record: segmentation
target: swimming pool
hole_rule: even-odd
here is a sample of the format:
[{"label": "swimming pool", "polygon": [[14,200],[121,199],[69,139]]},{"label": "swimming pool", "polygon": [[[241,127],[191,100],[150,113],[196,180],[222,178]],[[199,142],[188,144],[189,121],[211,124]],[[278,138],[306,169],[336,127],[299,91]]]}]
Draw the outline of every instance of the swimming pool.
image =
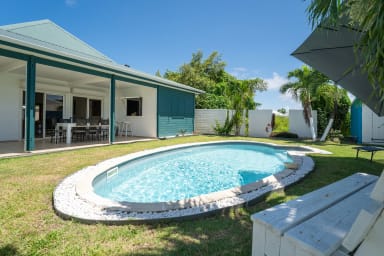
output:
[{"label": "swimming pool", "polygon": [[[84,168],[65,178],[55,189],[53,195],[53,208],[58,215],[66,219],[75,219],[82,222],[116,224],[138,222],[144,222],[180,218],[188,218],[206,214],[226,208],[258,201],[260,197],[271,191],[280,189],[301,179],[314,168],[314,161],[305,153],[316,153],[325,154],[329,153],[315,148],[299,146],[283,146],[251,141],[233,141],[199,142],[169,146],[140,151],[119,157],[109,159]],[[106,198],[103,193],[114,190],[115,186],[122,186],[118,180],[131,180],[120,176],[131,175],[137,172],[136,182],[132,182],[129,186],[144,183],[148,183],[150,187],[141,190],[136,187],[131,194],[154,194],[152,187],[165,188],[166,179],[163,173],[171,164],[164,165],[162,157],[173,159],[178,155],[188,161],[192,151],[196,151],[197,157],[197,176],[206,182],[208,174],[199,174],[199,171],[207,169],[207,163],[203,164],[203,159],[209,163],[213,161],[212,155],[220,155],[209,153],[213,149],[220,145],[256,148],[260,146],[267,147],[263,150],[264,158],[254,162],[254,150],[247,149],[241,153],[228,152],[222,153],[220,158],[216,161],[221,164],[226,163],[226,167],[233,164],[233,159],[243,157],[240,163],[234,165],[236,169],[229,180],[235,182],[217,189],[209,190],[214,192],[201,191],[197,190],[198,195],[186,194],[181,197],[182,193],[177,191],[178,197],[166,198],[158,195],[143,199],[116,197]],[[151,162],[160,164],[160,168],[149,176],[156,177],[149,183],[144,175],[146,171],[134,170],[138,166],[150,164]],[[171,175],[168,183],[173,187],[187,187],[187,185],[179,186],[178,175]],[[219,170],[214,181],[203,186],[210,187],[224,182],[217,182],[221,175]],[[175,169],[187,169],[188,164],[181,164],[179,160],[173,162],[179,167]],[[106,187],[99,190],[103,180],[108,182]],[[276,164],[270,159],[271,155],[279,159]],[[266,173],[260,169],[261,165],[270,172]],[[232,173],[224,167],[220,171]],[[284,162],[285,167],[281,167],[281,162]],[[292,160],[291,165],[286,163]],[[167,196],[167,192],[162,194]],[[185,178],[189,180],[189,176]]]},{"label": "swimming pool", "polygon": [[126,162],[103,173],[94,179],[93,184],[94,192],[98,195],[115,201],[144,203],[176,201],[210,193],[242,186],[255,182],[285,169],[285,163],[291,163],[292,159],[286,151],[265,145],[243,142],[233,142],[208,145],[196,146],[172,150],[155,154]]}]

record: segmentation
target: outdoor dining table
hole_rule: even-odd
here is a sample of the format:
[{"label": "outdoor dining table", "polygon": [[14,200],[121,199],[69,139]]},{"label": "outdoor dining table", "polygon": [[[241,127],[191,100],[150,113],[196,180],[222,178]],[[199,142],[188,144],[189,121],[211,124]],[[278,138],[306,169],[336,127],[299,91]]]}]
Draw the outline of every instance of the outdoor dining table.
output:
[{"label": "outdoor dining table", "polygon": [[56,124],[57,128],[61,128],[60,127],[66,130],[66,144],[71,144],[72,140],[72,128],[75,127],[81,127],[85,128],[96,127],[107,128],[110,126],[108,125],[77,125],[77,123],[58,123]]},{"label": "outdoor dining table", "polygon": [[71,144],[71,131],[72,127],[76,126],[76,123],[57,123],[56,126],[57,128],[61,128],[66,130],[66,144]]}]

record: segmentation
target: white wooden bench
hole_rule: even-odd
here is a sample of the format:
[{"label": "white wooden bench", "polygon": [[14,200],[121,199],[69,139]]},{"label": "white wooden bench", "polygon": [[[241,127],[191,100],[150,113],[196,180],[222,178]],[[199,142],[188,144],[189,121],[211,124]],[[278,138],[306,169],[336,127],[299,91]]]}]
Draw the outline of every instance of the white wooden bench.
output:
[{"label": "white wooden bench", "polygon": [[355,221],[361,210],[364,209],[372,216],[377,214],[378,209],[382,209],[382,204],[371,198],[370,195],[377,180],[377,176],[360,173],[357,173],[346,178],[286,203],[282,204],[276,206],[252,215],[253,227],[252,255],[257,256],[292,255],[329,255],[338,249]]}]

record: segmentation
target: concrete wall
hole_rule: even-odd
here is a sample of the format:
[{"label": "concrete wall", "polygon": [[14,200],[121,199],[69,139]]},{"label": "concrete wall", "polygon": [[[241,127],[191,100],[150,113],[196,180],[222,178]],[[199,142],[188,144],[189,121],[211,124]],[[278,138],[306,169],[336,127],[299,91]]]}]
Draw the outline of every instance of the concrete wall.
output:
[{"label": "concrete wall", "polygon": [[195,127],[195,132],[199,133],[200,134],[213,134],[215,133],[213,127],[215,127],[217,121],[222,125],[224,124],[226,117],[226,113],[228,112],[224,109],[195,109],[195,121],[194,119]]},{"label": "concrete wall", "polygon": [[[157,135],[157,115],[156,117],[157,109],[157,93],[155,88],[153,88],[142,86],[131,86],[117,89],[116,94],[116,121],[118,122],[127,121],[131,123],[133,136],[156,137]],[[126,97],[142,97],[142,116],[126,116]]]},{"label": "concrete wall", "polygon": [[[303,114],[303,110],[289,110],[289,132],[297,134],[300,138],[310,138],[312,137],[310,128],[305,122]],[[317,135],[317,111],[312,111],[312,113],[314,121],[315,134]]]},{"label": "concrete wall", "polygon": [[[249,111],[249,136],[254,137],[269,137],[270,133],[272,132],[270,128],[266,129],[269,123],[270,124],[271,124],[272,118],[272,110],[251,110],[253,111]],[[241,131],[241,134],[245,134],[245,129],[244,124]]]},{"label": "concrete wall", "polygon": [[[195,132],[202,134],[215,134],[214,128],[217,120],[222,126],[224,124],[227,114],[227,110],[223,109],[195,109]],[[249,136],[254,137],[267,137],[270,135],[270,131],[266,132],[266,126],[271,123],[272,114],[272,110],[253,110],[249,112]],[[245,127],[243,124],[241,131],[241,135],[245,135]],[[230,116],[232,115],[232,111],[230,111]]]},{"label": "concrete wall", "polygon": [[0,73],[0,104],[1,102],[0,110],[0,141],[19,140],[21,139],[21,127],[22,107],[20,101],[22,97],[22,92],[19,86],[17,86],[19,82],[18,78],[10,74]]}]

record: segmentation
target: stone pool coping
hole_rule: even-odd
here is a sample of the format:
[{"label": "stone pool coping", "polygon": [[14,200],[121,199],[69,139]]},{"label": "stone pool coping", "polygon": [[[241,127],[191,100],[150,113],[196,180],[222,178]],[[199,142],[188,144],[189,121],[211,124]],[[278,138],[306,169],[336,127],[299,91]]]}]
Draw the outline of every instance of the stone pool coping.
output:
[{"label": "stone pool coping", "polygon": [[[280,145],[250,141],[236,140],[229,140],[227,141],[221,141],[181,144],[142,151],[107,160],[99,163],[93,166],[89,166],[67,177],[56,187],[53,197],[53,206],[57,214],[64,218],[71,218],[86,222],[104,222],[113,224],[118,223],[151,220],[157,220],[173,218],[179,218],[202,214],[243,204],[254,200],[271,191],[282,188],[295,182],[302,178],[314,168],[314,161],[309,157],[304,154],[311,153],[330,154],[329,152],[305,146],[292,146]],[[259,181],[242,186],[198,196],[187,199],[170,202],[148,203],[116,202],[99,196],[93,192],[92,182],[98,176],[118,165],[131,160],[157,153],[193,146],[216,144],[225,144],[228,143],[248,143],[275,147],[275,148],[287,150],[289,155],[293,158],[295,164],[278,173],[269,176]]]}]

